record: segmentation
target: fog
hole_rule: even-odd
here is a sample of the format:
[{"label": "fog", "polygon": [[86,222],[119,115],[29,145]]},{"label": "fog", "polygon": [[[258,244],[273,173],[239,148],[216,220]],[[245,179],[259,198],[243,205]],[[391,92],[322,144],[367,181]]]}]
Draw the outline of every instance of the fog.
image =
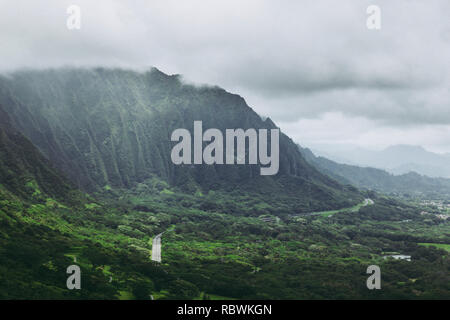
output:
[{"label": "fog", "polygon": [[[118,66],[142,70],[155,66],[164,72],[182,74],[187,81],[221,86],[244,97],[250,106],[262,115],[271,117],[284,131],[302,145],[333,144],[352,144],[374,148],[397,144],[419,144],[433,151],[450,152],[450,21],[450,4],[449,0],[422,0],[374,1],[353,0],[338,2],[330,0],[300,1],[83,1],[45,1],[0,1],[0,72],[7,72],[21,68],[41,68],[65,66]],[[381,30],[369,30],[366,26],[366,7],[373,3],[381,8]],[[81,12],[81,30],[69,30],[66,25],[68,5],[79,5]]]}]

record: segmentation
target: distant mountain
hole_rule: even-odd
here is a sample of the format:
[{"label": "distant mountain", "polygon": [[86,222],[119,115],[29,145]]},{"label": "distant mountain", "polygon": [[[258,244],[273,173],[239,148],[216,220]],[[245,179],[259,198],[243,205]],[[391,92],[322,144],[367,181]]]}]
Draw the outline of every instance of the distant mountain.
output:
[{"label": "distant mountain", "polygon": [[310,149],[299,147],[305,159],[323,173],[343,183],[347,183],[355,186],[359,188],[367,189],[391,194],[410,195],[424,195],[429,197],[438,195],[450,195],[450,179],[440,178],[432,178],[412,172],[400,175],[394,175],[383,170],[369,167],[362,167],[345,164],[341,164],[323,157],[317,157]]},{"label": "distant mountain", "polygon": [[276,176],[260,176],[259,165],[174,165],[169,157],[173,144],[170,140],[171,133],[178,128],[192,129],[195,120],[202,120],[204,128],[216,128],[223,131],[227,128],[277,128],[269,118],[264,120],[247,105],[243,98],[217,87],[198,87],[183,83],[177,75],[169,76],[156,69],[141,73],[117,69],[75,69],[69,68],[40,71],[23,71],[0,77],[0,100],[14,127],[32,141],[54,166],[64,172],[78,186],[87,191],[98,191],[107,188],[132,188],[154,175],[187,192],[216,190],[257,195],[272,203],[286,203],[298,212],[347,206],[360,200],[361,196],[355,188],[342,185],[319,172],[305,161],[295,144],[284,134],[280,134],[280,167]]},{"label": "distant mountain", "polygon": [[421,146],[405,145],[395,145],[380,151],[370,150],[358,147],[352,148],[344,147],[340,149],[334,148],[326,151],[313,149],[315,153],[341,163],[362,166],[369,166],[386,170],[391,173],[398,175],[414,172],[431,177],[450,177],[450,154],[439,154],[428,151]]}]

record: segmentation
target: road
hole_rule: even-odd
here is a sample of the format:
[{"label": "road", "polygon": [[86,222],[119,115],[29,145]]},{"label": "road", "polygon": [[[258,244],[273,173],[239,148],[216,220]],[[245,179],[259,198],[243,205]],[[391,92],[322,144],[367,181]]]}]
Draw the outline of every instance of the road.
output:
[{"label": "road", "polygon": [[[362,203],[361,207],[365,207],[366,206],[375,204],[373,200],[369,198],[365,198],[363,203]],[[360,207],[358,207],[354,209],[349,212],[358,212],[360,208]]]},{"label": "road", "polygon": [[152,244],[152,255],[151,260],[154,261],[161,263],[161,237],[163,233],[160,233],[154,237]]},{"label": "road", "polygon": [[301,214],[291,215],[291,217],[304,217],[318,215],[324,215],[324,213],[327,217],[339,212],[358,212],[361,207],[363,207],[374,204],[373,200],[369,198],[365,198],[363,202],[358,205],[355,206],[350,208],[346,208],[334,210],[317,212],[303,213]]}]

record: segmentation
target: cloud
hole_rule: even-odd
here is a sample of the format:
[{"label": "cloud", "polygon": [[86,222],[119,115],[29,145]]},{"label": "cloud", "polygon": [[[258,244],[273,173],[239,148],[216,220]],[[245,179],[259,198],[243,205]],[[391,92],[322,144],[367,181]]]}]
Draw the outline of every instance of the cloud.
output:
[{"label": "cloud", "polygon": [[[355,118],[365,119],[374,125],[372,129],[391,127],[406,130],[412,126],[419,131],[426,127],[450,125],[450,22],[448,15],[450,4],[449,0],[376,0],[352,0],[337,2],[332,0],[280,1],[249,0],[208,1],[204,0],[176,1],[172,0],[132,1],[107,0],[33,1],[18,0],[0,2],[0,72],[25,67],[41,68],[68,65],[97,66],[117,66],[141,69],[156,66],[165,72],[182,74],[190,81],[221,86],[228,90],[241,94],[256,111],[290,127],[302,120],[326,119],[327,114],[340,114],[349,127]],[[366,7],[375,3],[381,7],[382,27],[378,32],[366,28]],[[72,4],[80,5],[82,14],[82,30],[70,31],[66,28],[67,7]],[[323,128],[323,134],[333,135],[334,131]],[[429,136],[429,144],[438,138]]]},{"label": "cloud", "polygon": [[425,146],[428,150],[440,153],[448,152],[448,138],[450,135],[450,127],[445,125],[431,125],[399,127],[384,126],[364,117],[346,117],[339,113],[330,112],[324,114],[318,118],[314,119],[302,119],[295,122],[280,122],[281,127],[283,127],[285,132],[289,135],[296,141],[300,141],[301,145],[322,150],[335,150],[339,146],[347,148],[354,146],[372,149],[383,149],[391,145],[399,145],[404,144]]}]

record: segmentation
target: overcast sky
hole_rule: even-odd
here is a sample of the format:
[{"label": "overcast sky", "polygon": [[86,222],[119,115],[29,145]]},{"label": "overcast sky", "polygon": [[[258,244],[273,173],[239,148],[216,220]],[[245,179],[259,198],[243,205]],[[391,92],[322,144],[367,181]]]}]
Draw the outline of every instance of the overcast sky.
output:
[{"label": "overcast sky", "polygon": [[[106,1],[58,0],[14,1],[0,0],[0,71],[7,71],[23,67],[55,67],[63,65],[100,65],[130,67],[141,69],[155,66],[167,73],[179,73],[192,82],[219,85],[244,97],[249,105],[261,115],[269,116],[294,140],[305,146],[341,143],[380,148],[393,144],[417,144],[438,152],[450,152],[450,0],[357,0],[265,1],[261,0],[145,1]],[[67,8],[71,3],[81,7],[81,29],[69,31],[66,26]],[[375,4],[381,8],[381,30],[370,30],[366,28],[367,6]]]}]

